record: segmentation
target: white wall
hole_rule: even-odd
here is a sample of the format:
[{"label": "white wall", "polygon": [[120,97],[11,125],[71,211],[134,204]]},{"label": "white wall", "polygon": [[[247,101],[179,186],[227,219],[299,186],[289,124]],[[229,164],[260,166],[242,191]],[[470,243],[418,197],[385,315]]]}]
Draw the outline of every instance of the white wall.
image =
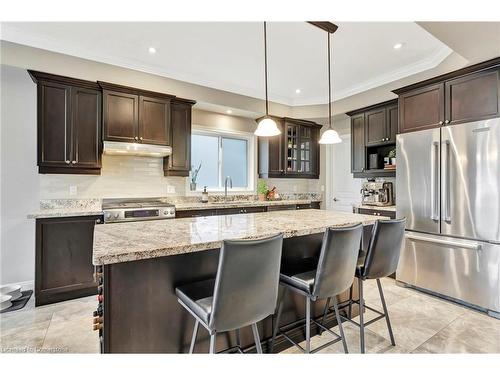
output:
[{"label": "white wall", "polygon": [[40,196],[36,160],[36,91],[32,82],[25,70],[2,65],[0,69],[1,93],[1,148],[0,152],[1,178],[1,223],[0,284],[29,281],[34,280],[35,227],[34,221],[26,219],[27,214],[38,209]]}]

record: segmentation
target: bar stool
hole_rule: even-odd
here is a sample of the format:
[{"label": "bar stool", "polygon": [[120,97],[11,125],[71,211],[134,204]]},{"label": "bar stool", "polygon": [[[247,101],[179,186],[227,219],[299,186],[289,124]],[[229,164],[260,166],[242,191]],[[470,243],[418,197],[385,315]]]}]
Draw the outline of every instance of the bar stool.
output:
[{"label": "bar stool", "polygon": [[[346,354],[348,350],[343,330],[336,299],[333,299],[336,318],[339,325],[340,336],[325,326],[311,318],[311,301],[334,296],[348,289],[353,282],[358,256],[358,251],[362,234],[362,223],[350,227],[336,228],[327,228],[323,237],[319,259],[314,270],[301,270],[301,264],[294,264],[282,270],[280,277],[280,282],[285,288],[279,300],[278,308],[273,327],[273,334],[270,351],[273,351],[276,336],[279,332],[289,341],[305,353],[314,353],[341,340]],[[284,296],[287,289],[305,296],[306,304],[306,315],[305,319],[306,331],[306,345],[305,349],[291,339],[287,333],[282,331],[279,326],[280,317],[282,312]],[[335,339],[311,351],[310,344],[310,337],[311,323],[315,324],[322,329],[331,333]]]},{"label": "bar stool", "polygon": [[199,326],[200,323],[210,334],[210,353],[215,353],[216,339],[216,333],[231,331],[251,325],[257,352],[262,353],[259,335],[256,323],[275,312],[277,301],[283,235],[279,235],[259,240],[224,240],[220,253],[217,274],[215,279],[201,281],[175,288],[179,303],[195,318],[195,325],[193,331],[189,353],[193,353]]},{"label": "bar stool", "polygon": [[[364,330],[365,326],[369,325],[385,317],[386,323],[388,328],[391,344],[395,347],[395,342],[381,283],[380,278],[387,277],[395,272],[398,264],[401,247],[403,242],[406,219],[383,220],[377,221],[374,225],[366,254],[362,251],[358,259],[358,264],[356,268],[356,277],[358,278],[359,300],[352,300],[352,292],[353,286],[351,284],[349,306],[349,318],[341,316],[341,318],[354,324],[360,328],[360,349],[361,353],[365,353]],[[378,289],[383,309],[383,313],[366,305],[363,298],[363,280],[376,279]],[[351,319],[352,304],[355,303],[359,305],[359,324]],[[378,314],[378,316],[365,323],[363,314],[365,308],[370,310]],[[329,310],[328,301],[325,310],[325,314]]]}]

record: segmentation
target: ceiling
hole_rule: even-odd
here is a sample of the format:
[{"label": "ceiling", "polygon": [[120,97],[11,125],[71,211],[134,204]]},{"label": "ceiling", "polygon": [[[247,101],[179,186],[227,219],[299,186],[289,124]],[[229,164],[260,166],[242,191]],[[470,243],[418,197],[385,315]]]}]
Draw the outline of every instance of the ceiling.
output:
[{"label": "ceiling", "polygon": [[[175,79],[261,99],[264,98],[263,37],[263,24],[254,22],[173,22],[151,23],[43,23],[30,22],[26,23],[2,23],[1,38],[9,41],[160,75]],[[338,30],[332,38],[333,86],[333,99],[338,100],[435,67],[451,53],[451,49],[414,22],[387,23],[341,22]],[[272,101],[292,106],[326,103],[328,97],[327,74],[327,37],[325,32],[305,22],[270,22],[268,26],[269,93]],[[403,43],[403,47],[397,51],[392,47],[397,43]],[[154,55],[147,51],[152,45],[157,50]]]}]

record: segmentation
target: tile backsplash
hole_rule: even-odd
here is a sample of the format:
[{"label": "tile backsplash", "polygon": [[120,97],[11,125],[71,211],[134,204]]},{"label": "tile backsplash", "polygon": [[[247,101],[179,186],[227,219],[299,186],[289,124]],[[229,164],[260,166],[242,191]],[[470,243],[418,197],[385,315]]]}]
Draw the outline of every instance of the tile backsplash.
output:
[{"label": "tile backsplash", "polygon": [[268,179],[262,179],[267,182],[269,190],[275,186],[280,194],[289,193],[320,193],[320,179],[307,179],[289,178],[291,179],[283,178],[270,178]]},{"label": "tile backsplash", "polygon": [[[94,176],[90,175],[59,175],[39,174],[40,190],[40,199],[70,198],[121,198],[154,197],[173,195],[185,195],[187,186],[187,177],[163,177],[163,159],[159,158],[131,156],[119,156],[103,155],[101,175]],[[69,190],[73,190],[72,195]]]},{"label": "tile backsplash", "polygon": [[[102,155],[101,175],[73,175],[51,174],[39,174],[40,194],[40,199],[118,198],[162,197],[171,196],[200,195],[195,193],[188,193],[189,185],[187,177],[163,177],[163,159],[150,157]],[[280,194],[288,194],[292,196],[299,194],[320,193],[320,183],[318,179],[266,179],[269,188],[275,186]],[[248,196],[256,193],[249,191]]]}]

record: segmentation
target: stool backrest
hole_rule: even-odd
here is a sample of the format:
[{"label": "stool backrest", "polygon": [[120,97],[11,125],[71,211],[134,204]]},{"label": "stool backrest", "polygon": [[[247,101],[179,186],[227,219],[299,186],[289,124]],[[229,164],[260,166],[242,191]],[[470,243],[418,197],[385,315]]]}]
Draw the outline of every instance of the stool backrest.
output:
[{"label": "stool backrest", "polygon": [[391,275],[396,271],[399,260],[400,252],[404,237],[406,218],[400,219],[380,220],[375,223],[370,240],[361,277],[371,279],[375,279],[385,277]]},{"label": "stool backrest", "polygon": [[281,234],[273,237],[257,240],[230,240],[224,241],[220,252],[218,268],[215,284],[213,301],[209,327],[216,331],[228,331],[253,324],[274,313],[277,300],[283,237]]},{"label": "stool backrest", "polygon": [[355,273],[359,251],[363,228],[363,224],[358,224],[353,226],[340,228],[327,228],[324,235],[315,280],[313,291],[313,295],[317,298],[324,298],[334,296],[347,289],[352,284]]}]

